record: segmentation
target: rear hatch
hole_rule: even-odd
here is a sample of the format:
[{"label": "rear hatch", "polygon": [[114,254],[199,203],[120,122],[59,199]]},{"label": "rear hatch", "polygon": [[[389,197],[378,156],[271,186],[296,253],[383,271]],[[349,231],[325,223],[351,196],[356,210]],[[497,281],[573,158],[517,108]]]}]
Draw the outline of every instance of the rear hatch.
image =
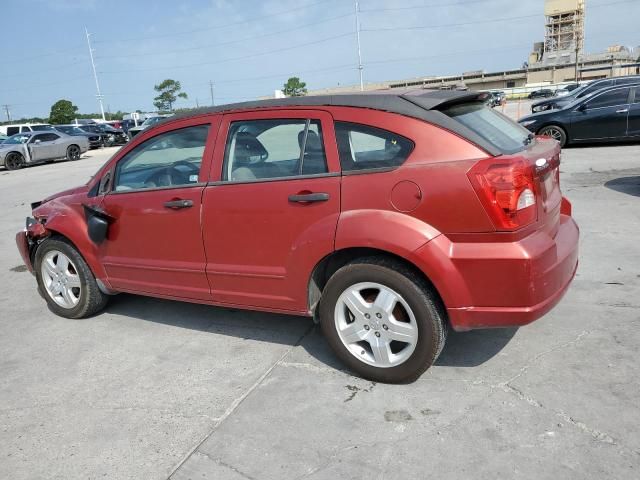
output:
[{"label": "rear hatch", "polygon": [[534,225],[554,237],[559,227],[562,196],[560,191],[559,180],[560,146],[556,141],[545,137],[536,137],[514,121],[479,102],[468,102],[445,107],[441,111],[491,144],[499,154],[480,161],[469,170],[468,177],[498,231],[515,231]]}]

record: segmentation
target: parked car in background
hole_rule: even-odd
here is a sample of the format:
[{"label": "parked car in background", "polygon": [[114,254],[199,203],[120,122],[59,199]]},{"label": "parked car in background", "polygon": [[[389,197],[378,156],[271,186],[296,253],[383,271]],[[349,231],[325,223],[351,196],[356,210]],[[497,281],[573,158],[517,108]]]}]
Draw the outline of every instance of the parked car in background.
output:
[{"label": "parked car in background", "polygon": [[486,102],[487,105],[492,108],[499,106],[506,102],[506,94],[501,91],[491,91],[486,93],[490,94],[489,95]]},{"label": "parked car in background", "polygon": [[64,133],[71,136],[82,136],[86,137],[89,143],[89,148],[100,148],[102,145],[102,138],[100,134],[88,132],[84,130],[76,125],[56,125],[55,129]]},{"label": "parked car in background", "polygon": [[26,229],[16,235],[17,246],[29,270],[35,273],[39,291],[53,312],[68,318],[83,318],[104,308],[111,293],[126,292],[208,304],[316,317],[337,356],[352,370],[373,381],[405,382],[414,380],[432,364],[443,349],[447,330],[521,326],[537,319],[556,305],[568,288],[577,268],[578,230],[559,185],[559,147],[556,141],[534,136],[508,118],[486,107],[483,92],[416,91],[395,93],[298,97],[222,106],[179,115],[146,130],[115,154],[86,184],[33,203]]},{"label": "parked car in background", "polygon": [[556,97],[546,100],[538,102],[532,104],[531,109],[533,113],[554,109],[560,109],[567,105],[592,93],[601,89],[618,85],[624,85],[640,83],[640,74],[633,76],[628,76],[597,80],[581,86],[573,90],[567,95],[560,97]]},{"label": "parked car in background", "polygon": [[10,125],[0,125],[0,133],[9,136],[19,133],[50,130],[53,129],[53,126],[49,124],[14,124]]},{"label": "parked car in background", "polygon": [[523,117],[519,120],[520,124],[536,134],[550,137],[556,140],[563,146],[573,143],[598,142],[616,142],[628,140],[640,140],[640,78],[637,85],[610,87],[598,90],[560,109],[548,110]]},{"label": "parked car in background", "polygon": [[541,89],[530,93],[528,96],[529,99],[544,98],[553,97],[555,94],[553,90],[549,89]]},{"label": "parked car in background", "polygon": [[129,128],[128,133],[130,139],[131,139],[141,132],[155,125],[159,122],[172,115],[157,115],[159,116],[148,117],[143,123],[136,127]]},{"label": "parked car in background", "polygon": [[87,151],[89,147],[87,137],[70,136],[52,129],[52,131],[19,133],[10,137],[0,145],[0,165],[4,165],[7,170],[16,170],[28,164],[51,161],[61,158],[66,158],[70,160],[78,160],[81,154]]},{"label": "parked car in background", "polygon": [[109,125],[103,124],[94,124],[92,125],[81,125],[79,126],[83,131],[99,135],[100,136],[101,146],[108,147],[115,145],[122,145],[128,141],[128,138],[122,130],[115,129]]},{"label": "parked car in background", "polygon": [[136,126],[136,124],[134,120],[130,119],[125,119],[121,121],[121,125],[120,127],[129,137],[129,129]]}]

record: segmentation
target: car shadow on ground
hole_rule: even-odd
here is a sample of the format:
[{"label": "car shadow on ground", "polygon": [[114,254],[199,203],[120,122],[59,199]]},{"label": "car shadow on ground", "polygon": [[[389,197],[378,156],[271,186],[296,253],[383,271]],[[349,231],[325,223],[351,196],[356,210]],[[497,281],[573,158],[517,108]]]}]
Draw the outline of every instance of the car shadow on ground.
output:
[{"label": "car shadow on ground", "polygon": [[640,175],[635,175],[633,176],[628,176],[616,178],[605,183],[604,186],[612,190],[634,196],[640,197]]},{"label": "car shadow on ground", "polygon": [[[313,357],[330,368],[345,370],[344,365],[337,359],[324,339],[319,327],[308,317],[282,315],[262,312],[239,310],[124,294],[120,294],[112,298],[105,311],[107,313],[160,324],[263,342],[294,346],[299,344]],[[496,355],[504,348],[518,331],[514,329],[504,329],[480,330],[468,332],[449,332],[445,347],[435,365],[444,367],[474,367],[484,363]]]}]

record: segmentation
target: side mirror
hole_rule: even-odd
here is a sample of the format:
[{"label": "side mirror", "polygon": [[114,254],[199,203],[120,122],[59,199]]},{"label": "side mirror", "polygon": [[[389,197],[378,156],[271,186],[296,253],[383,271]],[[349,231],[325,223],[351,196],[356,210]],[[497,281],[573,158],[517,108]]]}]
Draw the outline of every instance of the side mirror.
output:
[{"label": "side mirror", "polygon": [[89,237],[94,243],[100,245],[107,237],[109,224],[114,219],[97,207],[83,205],[84,210],[87,223],[87,232]]},{"label": "side mirror", "polygon": [[581,112],[585,112],[587,110],[587,106],[586,103],[583,103],[576,109]]},{"label": "side mirror", "polygon": [[40,144],[41,142],[41,140],[40,139],[36,139],[35,141],[34,139],[34,144]]}]

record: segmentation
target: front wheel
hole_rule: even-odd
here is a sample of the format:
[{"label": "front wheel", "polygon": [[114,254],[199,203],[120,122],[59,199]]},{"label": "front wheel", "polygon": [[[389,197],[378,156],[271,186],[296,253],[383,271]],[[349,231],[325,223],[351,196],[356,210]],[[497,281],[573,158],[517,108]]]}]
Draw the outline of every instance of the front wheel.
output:
[{"label": "front wheel", "polygon": [[75,319],[83,318],[94,314],[101,310],[107,304],[108,296],[101,292],[93,274],[79,252],[67,241],[57,238],[51,238],[44,241],[37,249],[34,263],[39,292],[45,299],[53,312],[63,317]]},{"label": "front wheel", "polygon": [[81,154],[80,147],[76,145],[70,145],[67,149],[67,154],[66,156],[67,160],[77,160],[79,159]]},{"label": "front wheel", "polygon": [[445,318],[436,296],[425,280],[417,273],[398,262],[380,257],[358,259],[339,269],[329,280],[323,292],[320,304],[320,322],[324,335],[338,357],[350,368],[363,377],[378,382],[397,383],[414,381],[435,362],[444,345],[446,332]]},{"label": "front wheel", "polygon": [[564,147],[567,143],[567,135],[563,128],[555,125],[550,125],[552,126],[547,126],[542,128],[538,133],[539,135],[549,137],[559,142],[561,147]]},{"label": "front wheel", "polygon": [[15,152],[11,152],[6,156],[5,161],[5,168],[8,170],[16,170],[24,166],[24,157],[19,153]]}]

